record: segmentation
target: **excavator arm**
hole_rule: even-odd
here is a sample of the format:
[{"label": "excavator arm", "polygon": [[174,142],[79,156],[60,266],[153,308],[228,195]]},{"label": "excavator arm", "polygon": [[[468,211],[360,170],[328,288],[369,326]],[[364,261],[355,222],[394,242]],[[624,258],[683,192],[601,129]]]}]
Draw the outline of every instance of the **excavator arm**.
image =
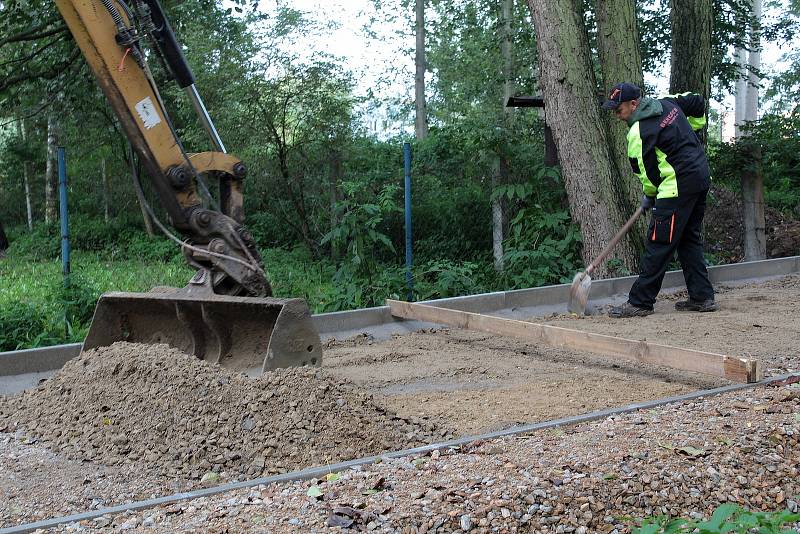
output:
[{"label": "excavator arm", "polygon": [[[112,0],[56,0],[57,5],[136,153],[174,227],[191,243],[184,251],[188,261],[199,270],[205,269],[214,274],[214,292],[236,295],[270,296],[271,290],[252,239],[242,225],[244,219],[242,185],[247,169],[239,159],[226,153],[194,85],[194,78],[157,0],[135,0],[131,6]],[[162,56],[176,80],[189,94],[196,109],[201,110],[201,120],[210,134],[217,151],[192,154],[185,151],[172,126],[146,62],[145,36],[155,45],[153,51]],[[214,176],[220,181],[220,211],[205,209],[196,189],[201,176]]]},{"label": "excavator arm", "polygon": [[[321,345],[304,300],[271,298],[272,291],[252,237],[242,224],[244,219],[242,187],[247,167],[237,158],[227,153],[194,85],[194,77],[158,0],[56,0],[57,6],[116,115],[168,217],[170,225],[183,236],[182,249],[187,262],[198,270],[185,289],[145,294],[114,293],[101,296],[83,349],[106,345],[121,340],[135,342],[164,342],[212,362],[247,371],[259,368],[262,372],[276,367],[321,364]],[[216,151],[187,153],[173,127],[146,61],[155,54],[162,58],[176,82],[187,93]],[[197,189],[205,185],[204,176],[219,180],[219,210],[205,208]]]}]

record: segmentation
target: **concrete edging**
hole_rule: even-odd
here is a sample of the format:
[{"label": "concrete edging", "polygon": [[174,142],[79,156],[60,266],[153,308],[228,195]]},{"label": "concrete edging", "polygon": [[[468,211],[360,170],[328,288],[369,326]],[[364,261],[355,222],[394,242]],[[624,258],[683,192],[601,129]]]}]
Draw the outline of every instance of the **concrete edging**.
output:
[{"label": "concrete edging", "polygon": [[7,352],[0,352],[0,376],[8,376],[44,372],[61,368],[66,362],[79,354],[82,344],[77,343],[47,347]]}]

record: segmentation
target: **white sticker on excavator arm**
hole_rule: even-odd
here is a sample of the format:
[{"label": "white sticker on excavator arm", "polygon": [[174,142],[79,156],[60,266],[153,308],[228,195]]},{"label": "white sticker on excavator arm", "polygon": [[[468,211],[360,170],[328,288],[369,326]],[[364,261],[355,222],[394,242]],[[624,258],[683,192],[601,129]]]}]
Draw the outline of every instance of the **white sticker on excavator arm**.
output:
[{"label": "white sticker on excavator arm", "polygon": [[135,105],[135,108],[139,115],[146,129],[151,129],[162,121],[161,120],[156,109],[150,97],[146,97]]}]

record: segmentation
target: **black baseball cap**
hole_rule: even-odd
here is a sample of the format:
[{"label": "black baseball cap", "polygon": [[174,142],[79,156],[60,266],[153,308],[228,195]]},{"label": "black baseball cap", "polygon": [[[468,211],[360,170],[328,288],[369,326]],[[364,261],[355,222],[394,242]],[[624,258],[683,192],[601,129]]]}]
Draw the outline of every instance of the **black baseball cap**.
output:
[{"label": "black baseball cap", "polygon": [[614,86],[610,92],[608,98],[602,105],[602,109],[616,109],[621,103],[637,99],[641,97],[641,89],[632,83],[623,82]]}]

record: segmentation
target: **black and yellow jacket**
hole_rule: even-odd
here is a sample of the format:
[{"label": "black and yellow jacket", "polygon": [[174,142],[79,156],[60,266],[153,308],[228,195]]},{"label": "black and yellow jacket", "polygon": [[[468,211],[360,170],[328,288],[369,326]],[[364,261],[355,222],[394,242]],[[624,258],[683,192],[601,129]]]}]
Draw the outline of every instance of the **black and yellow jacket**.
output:
[{"label": "black and yellow jacket", "polygon": [[705,126],[705,103],[702,96],[690,93],[671,95],[656,99],[643,97],[628,122],[630,129],[627,136],[628,154],[633,171],[641,180],[645,195],[660,198],[673,198],[683,194],[697,193],[710,188],[710,171],[703,146],[696,133]]}]

